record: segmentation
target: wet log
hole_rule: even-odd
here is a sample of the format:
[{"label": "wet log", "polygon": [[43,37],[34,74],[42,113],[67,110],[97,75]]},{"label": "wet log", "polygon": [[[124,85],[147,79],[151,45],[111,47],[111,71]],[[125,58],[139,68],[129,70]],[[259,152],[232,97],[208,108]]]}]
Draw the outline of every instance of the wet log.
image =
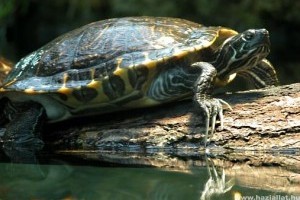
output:
[{"label": "wet log", "polygon": [[[85,149],[113,149],[125,151],[145,151],[150,152],[154,149],[162,149],[174,151],[203,148],[204,132],[203,115],[195,113],[195,107],[191,101],[183,101],[157,107],[124,112],[83,119],[77,119],[59,124],[49,126],[45,135],[46,140],[49,141],[49,145],[58,149],[72,149],[76,150]],[[216,97],[226,100],[232,107],[233,111],[225,110],[224,128],[222,131],[218,128],[211,138],[209,147],[220,147],[233,150],[288,150],[300,148],[300,83],[294,84],[255,90],[223,94]]]}]

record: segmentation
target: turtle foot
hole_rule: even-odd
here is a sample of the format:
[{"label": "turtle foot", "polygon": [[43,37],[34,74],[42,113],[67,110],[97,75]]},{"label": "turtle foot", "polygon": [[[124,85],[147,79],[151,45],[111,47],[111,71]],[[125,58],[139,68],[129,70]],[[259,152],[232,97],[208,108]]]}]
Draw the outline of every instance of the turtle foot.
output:
[{"label": "turtle foot", "polygon": [[199,106],[202,111],[204,111],[205,119],[205,141],[204,139],[205,147],[209,141],[209,128],[210,130],[210,135],[212,135],[215,131],[217,117],[219,118],[220,122],[220,129],[223,130],[224,126],[223,106],[223,104],[228,108],[231,110],[232,110],[231,106],[225,101],[221,99],[215,98],[211,98],[213,99],[202,99],[201,101],[197,101]]}]

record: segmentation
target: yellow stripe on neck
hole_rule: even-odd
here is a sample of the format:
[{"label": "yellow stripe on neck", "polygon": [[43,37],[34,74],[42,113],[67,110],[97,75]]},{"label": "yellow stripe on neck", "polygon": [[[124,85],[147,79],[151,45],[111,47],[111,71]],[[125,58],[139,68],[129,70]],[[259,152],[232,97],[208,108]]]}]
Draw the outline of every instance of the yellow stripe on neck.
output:
[{"label": "yellow stripe on neck", "polygon": [[214,82],[214,85],[218,87],[221,87],[226,85],[232,81],[236,76],[236,73],[229,75],[227,78],[223,79],[219,79],[219,77],[216,78]]}]

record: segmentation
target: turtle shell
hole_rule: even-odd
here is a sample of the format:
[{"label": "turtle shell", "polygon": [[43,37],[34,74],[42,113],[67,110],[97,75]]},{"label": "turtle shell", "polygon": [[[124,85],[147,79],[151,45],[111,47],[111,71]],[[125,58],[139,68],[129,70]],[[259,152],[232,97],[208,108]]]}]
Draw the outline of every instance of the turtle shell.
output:
[{"label": "turtle shell", "polygon": [[[51,95],[70,107],[80,106],[88,102],[92,105],[119,100],[137,90],[142,99],[150,83],[160,71],[175,62],[179,63],[184,62],[188,65],[198,61],[209,59],[207,52],[215,50],[229,37],[238,33],[233,30],[221,27],[206,27],[196,23],[181,19],[173,18],[133,17],[110,19],[92,23],[72,31],[61,36],[20,60],[4,82],[1,90],[19,92],[32,95],[39,94]],[[204,48],[210,50],[202,54]],[[125,101],[130,103],[130,98]]]}]

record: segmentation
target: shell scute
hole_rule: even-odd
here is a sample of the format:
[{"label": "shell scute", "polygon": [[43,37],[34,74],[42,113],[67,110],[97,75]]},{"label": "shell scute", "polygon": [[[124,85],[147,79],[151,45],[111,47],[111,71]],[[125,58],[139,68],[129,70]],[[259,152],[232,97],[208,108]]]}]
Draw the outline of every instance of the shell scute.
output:
[{"label": "shell scute", "polygon": [[45,93],[61,93],[64,97],[63,99],[73,102],[109,101],[120,98],[129,94],[136,90],[144,91],[151,81],[162,68],[170,67],[173,62],[211,45],[218,36],[221,27],[205,27],[199,24],[185,20],[169,18],[135,17],[130,18],[111,19],[92,23],[70,32],[61,36],[24,58],[17,64],[12,72],[6,79],[3,88],[9,91],[24,91],[29,88],[34,92]]}]

